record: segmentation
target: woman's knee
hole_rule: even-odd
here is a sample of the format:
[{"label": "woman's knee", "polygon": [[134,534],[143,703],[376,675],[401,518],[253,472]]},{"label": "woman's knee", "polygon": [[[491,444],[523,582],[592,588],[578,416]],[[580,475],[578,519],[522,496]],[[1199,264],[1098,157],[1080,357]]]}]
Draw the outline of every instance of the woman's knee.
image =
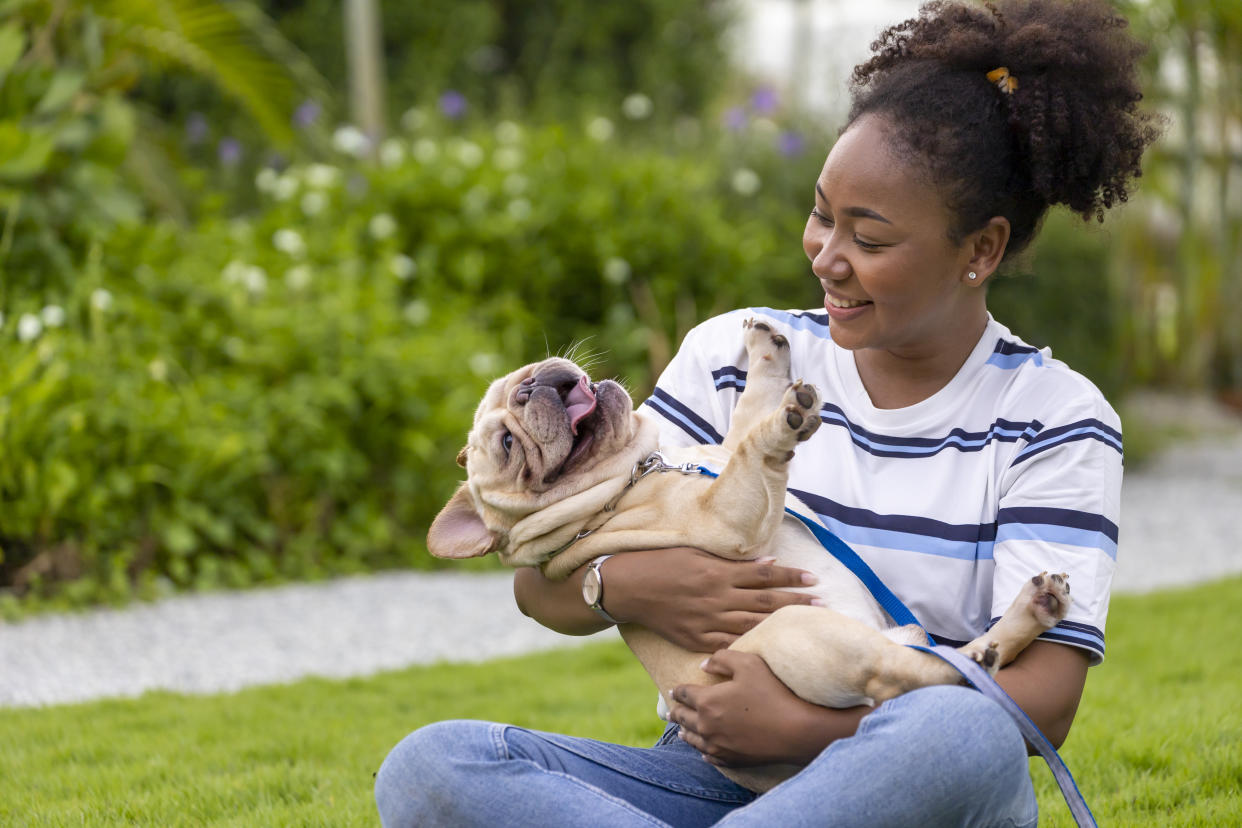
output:
[{"label": "woman's knee", "polygon": [[1002,707],[973,689],[961,686],[934,686],[917,690],[896,698],[893,712],[903,720],[903,731],[920,734],[916,738],[931,755],[942,752],[966,763],[997,769],[1009,763],[1018,774],[1027,774],[1025,743],[1016,724]]},{"label": "woman's knee", "polygon": [[453,770],[462,760],[486,760],[491,742],[490,731],[495,726],[487,722],[456,720],[433,723],[414,731],[391,749],[375,776],[375,798],[382,822],[385,827],[425,823],[425,817],[437,807],[436,802],[454,789]]}]

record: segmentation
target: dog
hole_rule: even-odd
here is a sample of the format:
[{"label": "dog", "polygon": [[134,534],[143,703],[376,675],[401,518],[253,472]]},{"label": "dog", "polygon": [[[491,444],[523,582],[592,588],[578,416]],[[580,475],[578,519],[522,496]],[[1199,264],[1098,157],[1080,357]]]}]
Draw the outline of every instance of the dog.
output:
[{"label": "dog", "polygon": [[[495,553],[507,566],[539,566],[547,578],[558,581],[594,557],[633,550],[693,546],[734,561],[774,556],[777,564],[812,571],[819,584],[797,590],[814,593],[826,606],[793,605],[779,609],[734,642],[729,649],[758,654],[780,680],[802,699],[833,708],[876,704],[922,686],[960,683],[960,674],[939,658],[903,645],[927,643],[918,626],[895,626],[859,579],[822,547],[807,527],[784,512],[787,504],[806,515],[810,512],[787,492],[788,466],[798,443],[809,438],[820,425],[820,396],[813,386],[790,380],[789,341],[761,320],[744,322],[749,374],[723,445],[668,451],[668,462],[654,463],[658,426],[614,381],[592,382],[586,372],[567,359],[551,358],[523,367],[491,383],[476,412],[467,443],[456,459],[468,477],[434,520],[428,532],[428,550],[441,558],[463,558]],[[1029,580],[996,626],[960,650],[995,674],[1041,633],[1065,617],[1070,602],[1067,576],[1042,573]],[[621,635],[653,679],[666,706],[668,690],[679,684],[712,684],[721,680],[700,670],[703,654],[687,652],[637,624],[620,624]],[[719,770],[751,791],[764,792],[801,769],[788,764]],[[648,473],[653,469],[677,469],[684,462],[719,470],[717,477],[695,473]]]}]

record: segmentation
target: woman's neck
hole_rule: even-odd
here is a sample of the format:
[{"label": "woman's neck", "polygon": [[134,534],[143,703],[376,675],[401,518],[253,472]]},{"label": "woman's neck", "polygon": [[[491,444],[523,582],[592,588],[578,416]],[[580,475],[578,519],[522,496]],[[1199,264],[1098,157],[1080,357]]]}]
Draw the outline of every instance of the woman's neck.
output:
[{"label": "woman's neck", "polygon": [[855,364],[861,381],[873,405],[880,409],[896,409],[908,407],[929,398],[946,386],[966,362],[987,325],[987,317],[985,312],[977,323],[948,334],[942,341],[921,348],[895,349],[864,348],[854,352]]}]

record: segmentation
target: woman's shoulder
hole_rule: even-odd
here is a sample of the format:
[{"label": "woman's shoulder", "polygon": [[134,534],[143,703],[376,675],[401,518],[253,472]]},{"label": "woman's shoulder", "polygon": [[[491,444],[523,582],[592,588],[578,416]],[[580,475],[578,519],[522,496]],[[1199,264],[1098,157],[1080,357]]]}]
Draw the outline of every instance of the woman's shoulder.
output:
[{"label": "woman's shoulder", "polygon": [[1054,357],[1051,347],[1035,347],[993,319],[988,328],[990,352],[983,366],[984,378],[1000,384],[1002,396],[1012,405],[1047,423],[1089,419],[1097,420],[1112,429],[1120,429],[1120,420],[1107,398],[1090,379],[1062,360]]}]

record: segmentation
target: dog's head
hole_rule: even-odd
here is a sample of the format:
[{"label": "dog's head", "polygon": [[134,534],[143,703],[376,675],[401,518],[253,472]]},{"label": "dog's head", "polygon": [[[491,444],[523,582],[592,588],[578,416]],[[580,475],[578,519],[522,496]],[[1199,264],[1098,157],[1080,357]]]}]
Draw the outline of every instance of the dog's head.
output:
[{"label": "dog's head", "polygon": [[568,359],[552,358],[525,366],[492,382],[476,412],[467,443],[456,460],[467,470],[467,480],[437,516],[428,533],[428,548],[437,557],[462,558],[497,552],[504,563],[515,566],[539,564],[543,560],[517,560],[509,546],[509,530],[523,518],[612,477],[629,474],[638,425],[630,396],[616,381],[592,382],[586,372]]}]

